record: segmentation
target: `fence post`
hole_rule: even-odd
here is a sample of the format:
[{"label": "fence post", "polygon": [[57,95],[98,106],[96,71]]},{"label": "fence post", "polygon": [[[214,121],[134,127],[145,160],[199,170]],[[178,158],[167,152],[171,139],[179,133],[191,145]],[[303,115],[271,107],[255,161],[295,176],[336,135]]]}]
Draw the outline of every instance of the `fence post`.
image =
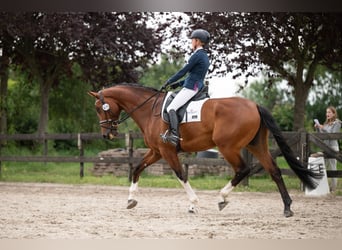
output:
[{"label": "fence post", "polygon": [[[309,153],[310,147],[308,145],[308,133],[303,131],[304,132],[300,132],[300,147],[301,157],[300,161],[305,165],[307,165]],[[301,190],[304,191],[305,191],[305,188],[302,182],[301,181],[300,186]]]},{"label": "fence post", "polygon": [[[82,140],[81,135],[82,134],[78,133],[78,137],[77,146],[78,144],[79,154],[80,158],[83,158],[84,154],[84,150]],[[83,178],[84,176],[84,162],[82,161],[80,161],[80,177]]]},{"label": "fence post", "polygon": [[46,158],[48,154],[48,140],[46,135],[47,135],[46,131],[43,135],[43,154],[45,159],[44,160],[44,164],[46,165],[47,163]]},{"label": "fence post", "polygon": [[[1,139],[0,142],[0,157],[2,154],[2,148],[5,144],[6,143],[2,143],[6,141]],[[0,159],[0,178],[2,175],[2,162]],[[2,135],[1,133],[0,135]]]},{"label": "fence post", "polygon": [[[125,134],[126,150],[128,151],[128,155],[129,159],[132,159],[133,157],[133,140],[132,131],[129,131],[129,132]],[[129,173],[128,178],[131,183],[132,180],[133,166],[133,162],[132,164],[130,160],[129,167]]]},{"label": "fence post", "polygon": [[[2,163],[0,159],[0,178],[2,175]],[[0,143],[0,157],[2,153],[2,146]]]},{"label": "fence post", "polygon": [[306,132],[301,132],[300,135],[300,141],[301,159],[302,163],[307,163],[310,152],[310,148],[308,144],[308,133]]}]

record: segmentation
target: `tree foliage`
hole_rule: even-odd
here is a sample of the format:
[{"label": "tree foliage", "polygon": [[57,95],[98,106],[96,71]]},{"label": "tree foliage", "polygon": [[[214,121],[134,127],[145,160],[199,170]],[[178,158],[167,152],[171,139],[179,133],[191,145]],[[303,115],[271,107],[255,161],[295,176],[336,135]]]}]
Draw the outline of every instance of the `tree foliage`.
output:
[{"label": "tree foliage", "polygon": [[287,90],[275,85],[269,86],[269,83],[265,80],[260,80],[250,83],[248,87],[247,87],[242,90],[242,95],[247,98],[252,100],[271,111],[274,117],[282,131],[293,131],[293,125],[293,98],[287,94]]},{"label": "tree foliage", "polygon": [[340,72],[331,71],[324,67],[319,67],[319,71],[320,73],[317,79],[318,83],[313,86],[312,90],[311,95],[307,104],[306,112],[307,116],[312,128],[313,119],[318,119],[322,124],[326,118],[326,108],[329,106],[333,106],[337,109],[338,116],[341,120],[342,116],[342,101],[341,97],[342,89],[342,68]]},{"label": "tree foliage", "polygon": [[168,56],[169,55],[163,54],[162,53],[160,62],[150,67],[142,73],[142,78],[141,76],[140,81],[143,85],[156,88],[159,89],[166,81],[171,76],[175,74],[178,70],[182,68],[185,63],[184,57],[183,59],[173,59]]},{"label": "tree foliage", "polygon": [[207,13],[190,13],[190,29],[199,28],[206,28],[212,34],[211,49],[213,54],[211,71],[220,74],[233,73],[234,77],[245,76],[247,84],[249,77],[253,76],[266,71],[272,85],[274,77],[283,79],[293,88],[294,102],[294,130],[302,129],[304,125],[305,106],[310,88],[314,85],[318,66],[322,65],[334,71],[341,70],[342,58],[342,15],[338,13],[227,13],[221,12]]},{"label": "tree foliage", "polygon": [[[184,61],[184,53],[190,52],[188,45],[184,46],[183,37],[189,35],[194,28],[206,28],[211,34],[210,54],[211,64],[209,76],[225,75],[231,73],[234,77],[245,76],[247,81],[250,77],[264,73],[269,81],[264,82],[253,90],[254,97],[264,99],[277,117],[284,120],[283,125],[296,130],[304,127],[305,113],[310,121],[312,117],[324,119],[325,106],[332,104],[342,109],[340,101],[342,58],[341,14],[337,13],[229,13],[223,12],[203,13],[159,13],[129,12],[119,13],[99,12],[59,13],[25,12],[10,13],[2,12],[0,16],[0,47],[3,53],[0,57],[1,129],[2,134],[6,112],[11,112],[8,121],[11,125],[8,129],[32,132],[36,129],[42,133],[51,129],[60,132],[71,131],[79,126],[87,128],[89,124],[81,119],[88,119],[89,114],[85,112],[83,105],[89,105],[82,96],[88,87],[97,90],[106,85],[118,82],[137,82],[158,88],[166,79],[180,68]],[[288,106],[278,100],[286,95],[272,92],[281,80],[286,81],[293,95]],[[16,79],[21,84],[11,86],[7,97],[7,85],[10,69],[12,69]],[[153,65],[159,57],[162,43],[171,49],[163,55],[158,65]],[[316,99],[311,97],[308,103],[309,90],[314,91]],[[268,95],[268,99],[261,96],[263,92]],[[317,114],[319,107],[323,112]],[[48,127],[49,120],[54,122]],[[294,121],[290,127],[288,121]],[[287,106],[286,112],[281,110]]]},{"label": "tree foliage", "polygon": [[9,124],[8,131],[10,133],[34,133],[37,131],[39,116],[39,86],[30,84],[27,79],[27,74],[16,72],[11,71],[10,76],[11,78],[9,86],[8,97],[8,124]]},{"label": "tree foliage", "polygon": [[76,50],[73,55],[75,59],[81,66],[84,76],[97,88],[113,82],[137,82],[140,76],[137,69],[146,69],[148,65],[155,62],[161,49],[160,46],[163,40],[163,30],[167,24],[161,24],[152,28],[147,26],[148,20],[154,18],[155,13],[134,12],[130,13],[126,12],[122,13],[101,13],[96,12],[92,13],[85,13],[83,19],[87,28],[86,39],[79,40],[79,51]]},{"label": "tree foliage", "polygon": [[[83,71],[82,76],[84,80],[93,84],[93,88],[98,88],[111,82],[134,81],[138,79],[136,67],[146,67],[148,62],[153,62],[157,53],[159,52],[163,34],[160,27],[150,28],[147,24],[147,20],[152,17],[154,13],[110,13],[104,12],[90,13],[69,13],[18,12],[14,13],[0,13],[0,46],[3,50],[4,58],[10,59],[12,65],[17,66],[17,70],[27,73],[29,81],[39,85],[41,101],[41,108],[38,129],[38,133],[43,133],[47,130],[49,117],[49,97],[51,89],[58,86],[64,76],[71,77],[73,64],[78,63]],[[5,65],[2,61],[1,68],[1,73]]]}]

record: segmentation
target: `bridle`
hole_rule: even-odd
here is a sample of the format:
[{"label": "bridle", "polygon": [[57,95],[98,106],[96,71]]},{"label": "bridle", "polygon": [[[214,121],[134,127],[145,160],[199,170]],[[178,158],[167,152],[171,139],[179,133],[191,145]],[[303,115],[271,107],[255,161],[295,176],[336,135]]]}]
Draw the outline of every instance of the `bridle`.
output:
[{"label": "bridle", "polygon": [[[100,127],[104,128],[108,130],[117,132],[118,125],[120,124],[129,118],[133,112],[134,112],[143,106],[150,100],[157,95],[161,93],[161,91],[157,91],[156,93],[152,95],[143,102],[134,108],[129,112],[126,112],[124,116],[122,118],[114,120],[110,118],[109,119],[101,120],[99,121]],[[114,113],[112,112],[109,104],[105,102],[103,92],[101,91],[98,92],[99,95],[99,99],[102,105],[102,109],[104,112],[106,117],[110,117],[114,116]],[[152,109],[153,109],[155,105],[153,105]]]},{"label": "bridle", "polygon": [[[114,120],[110,118],[109,119],[101,120],[99,121],[100,127],[112,131],[117,131],[118,121],[119,120]],[[99,99],[102,105],[102,110],[104,111],[106,119],[109,115],[109,117],[115,116],[114,115],[110,108],[109,104],[105,102],[104,97],[102,91],[100,91],[98,92],[99,96]]]}]

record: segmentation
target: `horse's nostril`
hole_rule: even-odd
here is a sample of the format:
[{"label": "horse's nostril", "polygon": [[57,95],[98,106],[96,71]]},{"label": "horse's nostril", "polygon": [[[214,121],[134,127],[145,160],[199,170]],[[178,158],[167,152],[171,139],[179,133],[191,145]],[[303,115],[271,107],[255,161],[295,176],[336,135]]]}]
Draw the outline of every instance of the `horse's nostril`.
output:
[{"label": "horse's nostril", "polygon": [[103,133],[103,137],[105,140],[107,136],[104,134]]}]

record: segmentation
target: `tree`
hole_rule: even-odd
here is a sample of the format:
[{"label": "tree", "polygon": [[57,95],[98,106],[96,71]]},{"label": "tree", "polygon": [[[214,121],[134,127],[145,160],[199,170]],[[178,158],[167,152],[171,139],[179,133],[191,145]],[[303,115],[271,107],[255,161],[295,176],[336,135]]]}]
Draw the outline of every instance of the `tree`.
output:
[{"label": "tree", "polygon": [[[76,24],[70,20],[69,15],[54,14],[34,13],[28,12],[26,13],[2,13],[0,22],[5,23],[2,28],[2,32],[7,34],[2,40],[14,49],[9,52],[8,56],[11,60],[13,66],[16,66],[16,69],[28,74],[28,79],[32,84],[37,83],[40,90],[40,107],[41,107],[38,126],[38,133],[42,134],[46,131],[48,123],[49,98],[49,94],[53,86],[58,84],[60,76],[70,72],[71,62],[69,58],[70,52],[70,44],[74,39],[72,38],[81,25],[79,22],[76,29]],[[71,25],[75,28],[74,32],[70,31]]]},{"label": "tree", "polygon": [[[8,95],[7,97],[8,101],[7,105],[8,117],[8,129],[7,133],[35,133],[37,130],[39,118],[39,109],[40,103],[39,98],[40,94],[38,85],[30,83],[27,79],[29,75],[22,72],[10,70],[10,78],[8,86]],[[30,144],[30,142],[20,142],[21,145],[25,144],[26,145]]]},{"label": "tree", "polygon": [[287,94],[287,90],[283,89],[276,85],[269,86],[269,81],[261,80],[259,81],[255,81],[249,84],[250,85],[242,90],[242,95],[245,97],[254,101],[260,105],[265,107],[271,111],[281,130],[286,131],[293,131],[293,122],[292,124],[293,116],[293,98]]},{"label": "tree", "polygon": [[288,85],[293,88],[294,102],[294,111],[293,130],[299,130],[304,128],[305,106],[310,88],[314,85],[318,66],[322,65],[333,71],[341,71],[342,57],[342,15],[337,13],[217,13],[191,13],[191,23],[190,28],[206,28],[211,34],[212,66],[209,70],[218,74],[234,73],[234,77],[245,75],[247,84],[249,77],[253,76],[266,71],[272,85],[274,77],[286,80]]},{"label": "tree", "polygon": [[84,79],[93,83],[94,88],[115,81],[128,81],[138,79],[135,69],[138,65],[144,68],[149,60],[153,60],[160,47],[162,33],[158,31],[158,26],[154,29],[147,27],[147,21],[154,13],[56,13],[27,12],[23,13],[0,13],[0,23],[1,45],[5,44],[12,49],[8,51],[8,57],[17,68],[28,73],[31,81],[39,84],[41,96],[41,108],[38,129],[39,134],[45,133],[48,126],[49,94],[52,88],[58,85],[61,77],[71,75],[73,63],[77,63],[82,67]]},{"label": "tree", "polygon": [[[7,92],[8,88],[7,86],[9,71],[9,58],[6,56],[0,56],[0,134],[5,134],[7,130]],[[2,49],[1,45],[0,44],[0,49]],[[1,141],[0,144],[2,143]]]},{"label": "tree", "polygon": [[169,24],[165,23],[159,26],[149,27],[147,24],[149,20],[154,19],[156,13],[150,12],[128,12],[120,13],[94,12],[84,14],[84,21],[86,26],[87,38],[79,41],[79,50],[75,50],[73,55],[75,59],[81,66],[85,78],[92,83],[95,89],[114,82],[137,82],[140,76],[139,72],[145,69],[156,61],[161,50],[160,46],[163,40],[164,34],[163,30]]},{"label": "tree", "polygon": [[272,111],[275,106],[277,105],[281,105],[286,101],[285,99],[285,95],[286,95],[285,91],[276,86],[269,86],[268,82],[264,80],[259,80],[261,81],[255,81],[251,83],[250,84],[250,85],[242,90],[242,96],[246,97],[246,98],[250,99]]},{"label": "tree", "polygon": [[[330,105],[334,105],[338,110],[342,109],[342,100],[340,95],[342,92],[342,64],[340,71],[332,71],[324,67],[318,67],[316,80],[315,84],[311,90],[312,94],[312,98],[310,99],[310,103],[315,103],[327,106]],[[329,85],[329,88],[325,87]]]},{"label": "tree", "polygon": [[160,63],[158,63],[150,67],[143,73],[141,79],[140,77],[140,81],[143,85],[156,88],[160,88],[166,81],[169,78],[173,75],[180,69],[183,67],[184,63],[184,58],[183,60],[179,59],[175,59],[169,58],[169,56],[165,54],[162,54]]},{"label": "tree", "polygon": [[[8,88],[7,84],[9,76],[9,71],[10,59],[9,55],[11,54],[13,49],[11,45],[13,44],[13,40],[6,30],[5,27],[5,23],[0,21],[0,134],[5,134],[7,131],[7,96]],[[0,142],[1,145],[4,142]]]},{"label": "tree", "polygon": [[[311,90],[311,94],[306,107],[307,119],[310,125],[311,129],[313,129],[313,119],[317,118],[321,123],[326,120],[326,108],[329,106],[335,106],[340,120],[342,116],[342,101],[341,97],[342,89],[342,68],[340,72],[332,72],[328,69],[324,67],[319,67],[318,71],[319,73],[319,77],[317,77],[317,84],[315,84]],[[329,85],[329,88],[325,87]]]}]

